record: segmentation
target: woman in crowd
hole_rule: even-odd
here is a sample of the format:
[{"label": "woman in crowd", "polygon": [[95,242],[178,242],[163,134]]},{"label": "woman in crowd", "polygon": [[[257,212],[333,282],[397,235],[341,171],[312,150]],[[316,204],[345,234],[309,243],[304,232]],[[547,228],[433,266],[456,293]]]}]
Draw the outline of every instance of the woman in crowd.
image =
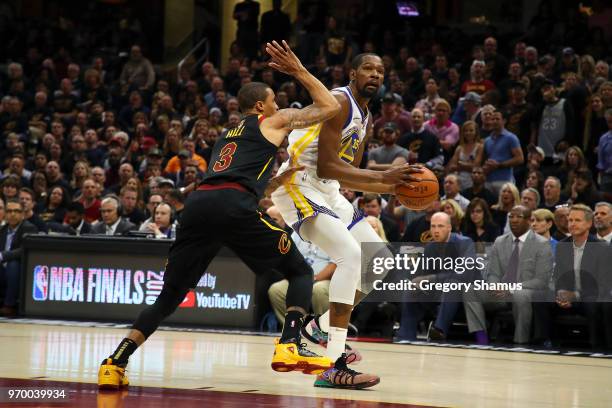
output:
[{"label": "woman in crowd", "polygon": [[534,211],[533,210],[530,221],[532,230],[539,235],[549,240],[554,258],[558,241],[552,237],[550,231],[554,223],[554,214],[550,210],[544,209],[538,209]]},{"label": "woman in crowd", "polygon": [[48,180],[45,171],[34,171],[31,176],[31,183],[32,189],[36,195],[36,201],[38,205],[42,205],[46,202],[48,186]]},{"label": "woman in crowd", "polygon": [[543,173],[537,170],[530,170],[525,180],[525,184],[523,189],[528,188],[533,188],[537,190],[542,196],[544,181],[545,181]]},{"label": "woman in crowd", "polygon": [[382,240],[384,242],[388,242],[381,220],[379,218],[372,216],[368,216],[367,215],[366,220],[372,227],[376,233]]},{"label": "woman in crowd", "polygon": [[476,122],[470,120],[465,122],[461,127],[459,144],[447,166],[447,173],[457,172],[462,190],[472,187],[471,171],[474,166],[479,166],[482,162],[484,149],[480,139],[479,129]]},{"label": "woman in crowd", "polygon": [[163,166],[172,158],[178,154],[181,148],[181,139],[179,133],[174,129],[170,128],[166,134],[163,144],[164,163]]},{"label": "woman in crowd", "polygon": [[5,201],[13,198],[17,198],[19,189],[21,188],[21,182],[17,176],[13,175],[8,175],[2,182],[2,197]]},{"label": "woman in crowd", "polygon": [[566,150],[563,162],[559,169],[558,176],[561,181],[563,186],[565,186],[564,194],[570,195],[570,191],[577,171],[581,171],[587,168],[584,155],[581,149],[577,146],[571,146]]},{"label": "woman in crowd", "polygon": [[39,207],[37,212],[42,221],[47,222],[56,222],[61,224],[63,222],[66,212],[66,208],[70,200],[69,193],[60,186],[55,186],[49,189],[44,205]]},{"label": "woman in crowd", "polygon": [[91,177],[91,170],[88,162],[79,160],[75,164],[73,168],[72,177],[70,183],[70,187],[74,196],[79,195],[82,188],[82,185],[85,180]]},{"label": "woman in crowd", "polygon": [[136,207],[141,210],[145,209],[144,208],[144,192],[142,184],[138,178],[136,177],[130,177],[126,183],[126,187],[134,188],[137,192],[137,202]]},{"label": "woman in crowd", "polygon": [[451,199],[441,201],[441,210],[449,215],[451,219],[452,231],[459,233],[460,231],[461,225],[464,215],[464,213],[460,206],[455,200]]},{"label": "woman in crowd", "polygon": [[462,226],[462,233],[473,240],[477,244],[476,247],[478,253],[484,252],[484,248],[483,245],[478,245],[486,242],[491,243],[500,235],[499,227],[494,222],[486,201],[477,197],[471,201],[466,210],[467,215],[464,219]]},{"label": "woman in crowd", "polygon": [[570,197],[567,203],[576,204],[584,204],[592,208],[598,202],[603,200],[602,194],[596,189],[592,174],[589,169],[583,169],[575,173],[572,184],[570,188]]},{"label": "woman in crowd", "polygon": [[512,182],[503,184],[498,197],[498,202],[491,207],[491,211],[494,223],[500,228],[502,234],[507,232],[508,222],[508,214],[514,206],[520,203],[520,195],[516,186]]}]

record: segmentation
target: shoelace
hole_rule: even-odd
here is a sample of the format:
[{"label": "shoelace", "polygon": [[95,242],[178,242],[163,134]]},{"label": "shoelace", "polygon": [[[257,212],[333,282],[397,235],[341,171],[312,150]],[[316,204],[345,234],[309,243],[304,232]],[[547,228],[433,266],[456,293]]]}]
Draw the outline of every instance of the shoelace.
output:
[{"label": "shoelace", "polygon": [[320,357],[319,355],[311,351],[306,348],[309,345],[306,343],[300,343],[298,347],[299,353],[302,355],[310,357]]},{"label": "shoelace", "polygon": [[341,364],[336,364],[335,370],[336,370],[333,377],[332,382],[336,382],[337,378],[337,383],[342,384],[342,383],[346,385],[349,384],[349,379],[351,380],[350,384],[354,384],[354,378],[361,373],[351,369],[347,367],[345,359]]}]

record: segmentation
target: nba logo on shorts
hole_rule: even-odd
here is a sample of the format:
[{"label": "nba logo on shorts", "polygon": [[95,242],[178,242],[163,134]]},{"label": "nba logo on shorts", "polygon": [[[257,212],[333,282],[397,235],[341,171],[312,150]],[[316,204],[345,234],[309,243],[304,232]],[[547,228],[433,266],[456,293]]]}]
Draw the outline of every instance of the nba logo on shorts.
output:
[{"label": "nba logo on shorts", "polygon": [[37,301],[43,301],[47,300],[48,294],[48,268],[45,266],[37,265],[34,269],[33,295],[33,299]]}]

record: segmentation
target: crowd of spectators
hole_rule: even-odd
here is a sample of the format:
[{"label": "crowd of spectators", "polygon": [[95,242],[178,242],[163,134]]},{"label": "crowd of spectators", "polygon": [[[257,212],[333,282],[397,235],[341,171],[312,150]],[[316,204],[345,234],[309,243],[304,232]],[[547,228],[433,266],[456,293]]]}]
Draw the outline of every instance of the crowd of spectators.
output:
[{"label": "crowd of spectators", "polygon": [[[114,44],[129,51],[126,59],[107,58],[98,36],[87,51],[77,47],[83,37],[68,36],[61,25],[9,43],[0,62],[0,192],[2,208],[19,206],[28,225],[43,233],[119,235],[138,230],[156,238],[173,238],[185,200],[207,169],[215,141],[223,132],[241,121],[236,94],[245,82],[264,81],[275,91],[278,108],[305,106],[311,101],[297,82],[268,68],[261,44],[272,39],[292,39],[307,68],[330,88],[347,85],[351,58],[361,52],[378,52],[386,69],[384,85],[370,107],[374,127],[361,166],[379,170],[398,163],[423,163],[439,175],[443,197],[424,212],[414,212],[400,205],[393,196],[364,195],[345,189],[343,194],[371,217],[371,221],[389,241],[430,242],[432,216],[439,211],[448,214],[453,232],[471,238],[479,248],[512,231],[512,209],[521,204],[533,214],[533,230],[550,240],[562,240],[571,235],[567,221],[570,205],[584,204],[596,212],[607,207],[607,214],[596,216],[593,233],[610,243],[612,236],[612,222],[608,203],[612,201],[612,130],[611,31],[597,19],[611,10],[595,7],[596,17],[584,16],[574,9],[556,23],[548,1],[543,1],[527,32],[511,35],[469,35],[457,29],[442,27],[394,31],[366,20],[377,16],[377,9],[368,14],[352,6],[343,19],[332,16],[323,1],[303,1],[293,27],[279,0],[258,22],[259,4],[248,0],[237,4],[233,14],[238,23],[238,32],[223,70],[213,60],[168,75],[149,59],[145,42],[129,43],[130,38],[144,39],[138,20],[127,18]],[[0,210],[2,228],[14,232],[9,215]],[[276,168],[288,157],[285,146],[277,153]],[[31,23],[19,27],[8,26],[12,39]],[[266,197],[259,204],[267,211],[273,203]],[[552,34],[546,42],[540,32],[548,27]],[[71,33],[87,30],[71,25]],[[11,249],[5,241],[2,251]]]}]

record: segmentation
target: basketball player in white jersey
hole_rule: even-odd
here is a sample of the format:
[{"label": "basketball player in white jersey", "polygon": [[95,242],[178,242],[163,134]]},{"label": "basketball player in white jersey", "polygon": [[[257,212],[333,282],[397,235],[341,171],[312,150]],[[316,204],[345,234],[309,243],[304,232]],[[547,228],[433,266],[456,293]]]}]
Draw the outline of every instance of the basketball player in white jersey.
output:
[{"label": "basketball player in white jersey", "polygon": [[356,210],[339,192],[340,186],[359,191],[393,194],[396,186],[414,180],[410,173],[421,172],[418,166],[402,165],[383,171],[358,169],[366,145],[365,136],[373,124],[367,105],[371,97],[377,94],[384,78],[384,68],[381,58],[374,54],[367,53],[355,56],[350,74],[350,85],[332,90],[341,107],[340,113],[333,118],[305,129],[290,132],[288,152],[291,157],[279,168],[279,174],[290,168],[305,167],[293,175],[290,180],[272,194],[272,199],[286,222],[304,239],[313,243],[329,255],[337,266],[329,287],[330,306],[329,315],[323,315],[321,319],[322,330],[329,324],[327,347],[327,356],[336,361],[335,367],[318,376],[314,386],[340,388],[367,388],[380,382],[379,376],[359,373],[347,368],[346,364],[355,359],[354,355],[344,353],[349,321],[354,304],[361,299],[361,242],[382,242],[360,211]]}]

